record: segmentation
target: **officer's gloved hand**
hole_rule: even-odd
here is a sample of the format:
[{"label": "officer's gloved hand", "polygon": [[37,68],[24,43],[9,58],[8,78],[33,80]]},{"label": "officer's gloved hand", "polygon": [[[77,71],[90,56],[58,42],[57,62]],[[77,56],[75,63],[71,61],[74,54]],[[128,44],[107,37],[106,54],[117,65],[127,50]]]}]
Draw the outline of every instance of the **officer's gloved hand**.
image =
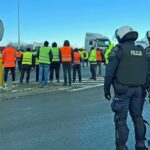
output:
[{"label": "officer's gloved hand", "polygon": [[110,93],[106,93],[105,96],[106,99],[110,101],[111,99],[111,94]]}]

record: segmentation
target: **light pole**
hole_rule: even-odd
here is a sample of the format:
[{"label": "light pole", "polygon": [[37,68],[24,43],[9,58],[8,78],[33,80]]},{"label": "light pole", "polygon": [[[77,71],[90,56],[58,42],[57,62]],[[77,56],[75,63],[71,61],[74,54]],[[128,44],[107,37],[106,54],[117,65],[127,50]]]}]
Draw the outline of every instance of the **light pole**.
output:
[{"label": "light pole", "polygon": [[20,1],[18,0],[18,49],[20,49]]}]

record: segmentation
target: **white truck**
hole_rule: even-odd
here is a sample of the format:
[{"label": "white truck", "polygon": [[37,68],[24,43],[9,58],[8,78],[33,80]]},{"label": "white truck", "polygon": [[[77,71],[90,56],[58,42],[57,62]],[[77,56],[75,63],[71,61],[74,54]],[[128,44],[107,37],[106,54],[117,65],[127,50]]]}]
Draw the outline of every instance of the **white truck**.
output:
[{"label": "white truck", "polygon": [[85,49],[89,52],[91,48],[92,47],[96,48],[100,48],[102,51],[104,53],[106,49],[107,49],[110,44],[110,41],[108,37],[106,36],[100,35],[102,34],[94,33],[86,33],[85,42]]},{"label": "white truck", "polygon": [[0,19],[0,42],[2,40],[4,32],[4,28],[3,23]]}]

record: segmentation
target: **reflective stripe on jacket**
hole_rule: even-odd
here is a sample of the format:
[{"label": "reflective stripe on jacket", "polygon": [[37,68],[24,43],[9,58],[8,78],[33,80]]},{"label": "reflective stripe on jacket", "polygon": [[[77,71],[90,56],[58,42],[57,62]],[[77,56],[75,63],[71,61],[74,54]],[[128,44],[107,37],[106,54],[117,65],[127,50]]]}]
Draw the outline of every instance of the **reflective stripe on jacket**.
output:
[{"label": "reflective stripe on jacket", "polygon": [[22,64],[25,65],[32,65],[32,58],[33,56],[31,52],[25,52],[23,53],[23,57]]},{"label": "reflective stripe on jacket", "polygon": [[50,55],[49,57],[50,48],[48,47],[42,47],[40,48],[39,59],[39,63],[50,64]]},{"label": "reflective stripe on jacket", "polygon": [[97,56],[97,60],[98,62],[102,62],[102,52],[99,50],[96,51]]},{"label": "reflective stripe on jacket", "polygon": [[53,55],[52,63],[53,62],[59,62],[60,60],[60,55],[59,57],[60,53],[60,52],[59,48],[53,47],[52,49],[51,47],[51,51]]},{"label": "reflective stripe on jacket", "polygon": [[81,56],[79,52],[74,52],[74,64],[80,64],[81,58]]},{"label": "reflective stripe on jacket", "polygon": [[9,67],[14,67],[17,65],[15,64],[16,58],[16,51],[13,47],[9,46],[10,47],[7,47],[3,50],[2,55],[2,60],[4,63],[4,67],[8,68]]},{"label": "reflective stripe on jacket", "polygon": [[62,62],[71,62],[72,60],[72,55],[71,57],[72,53],[72,48],[68,46],[65,46],[61,48],[61,50]]}]

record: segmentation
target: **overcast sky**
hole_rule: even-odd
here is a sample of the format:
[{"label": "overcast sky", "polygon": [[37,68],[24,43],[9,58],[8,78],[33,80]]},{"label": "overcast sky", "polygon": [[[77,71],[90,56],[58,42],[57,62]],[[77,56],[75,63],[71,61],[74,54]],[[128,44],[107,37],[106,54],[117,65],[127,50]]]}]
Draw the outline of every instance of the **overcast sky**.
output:
[{"label": "overcast sky", "polygon": [[[140,38],[144,37],[147,30],[150,30],[150,0],[20,0],[20,21],[21,41],[26,42],[42,42],[48,40],[50,43],[54,41],[58,42],[59,45],[62,45],[64,40],[68,39],[73,46],[83,47],[86,32],[90,32],[99,33],[108,36],[112,40],[115,30],[119,27],[123,25],[129,25],[139,32]],[[17,42],[17,0],[0,0],[0,19],[3,20],[5,28],[5,32],[3,40],[0,43],[0,45],[3,45],[10,41]]]}]

